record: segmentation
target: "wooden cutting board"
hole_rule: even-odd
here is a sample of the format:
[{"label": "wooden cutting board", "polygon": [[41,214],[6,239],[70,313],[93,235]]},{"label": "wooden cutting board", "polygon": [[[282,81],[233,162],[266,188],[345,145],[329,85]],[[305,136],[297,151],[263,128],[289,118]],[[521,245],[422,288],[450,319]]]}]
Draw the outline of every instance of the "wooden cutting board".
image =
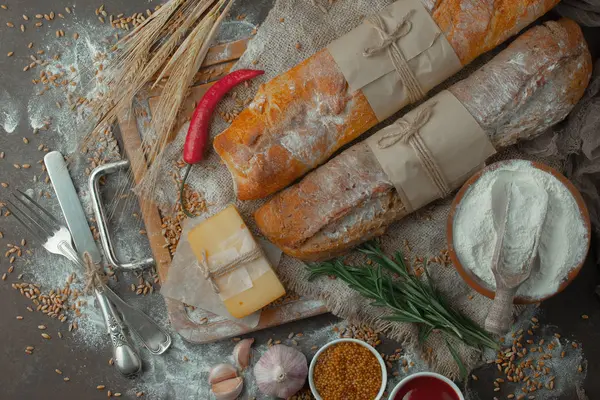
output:
[{"label": "wooden cutting board", "polygon": [[[199,309],[195,309],[170,299],[165,299],[170,319],[174,329],[188,341],[194,343],[207,343],[238,336],[255,331],[322,314],[328,311],[322,302],[299,297],[289,293],[286,297],[263,309],[258,326],[251,328],[236,322]],[[196,103],[215,81],[227,74],[246,49],[248,39],[213,46],[209,51],[206,59],[196,78],[197,84],[193,87],[182,111],[182,121],[190,117]],[[147,199],[138,198],[151,248],[161,282],[166,279],[171,260],[171,255],[165,246],[165,239],[162,234],[161,217],[158,207]],[[118,120],[125,152],[130,161],[135,183],[138,184],[147,170],[146,160],[140,156],[141,138],[137,127],[136,112],[125,115],[120,115]],[[148,100],[151,111],[157,104],[160,88],[150,92]]]}]

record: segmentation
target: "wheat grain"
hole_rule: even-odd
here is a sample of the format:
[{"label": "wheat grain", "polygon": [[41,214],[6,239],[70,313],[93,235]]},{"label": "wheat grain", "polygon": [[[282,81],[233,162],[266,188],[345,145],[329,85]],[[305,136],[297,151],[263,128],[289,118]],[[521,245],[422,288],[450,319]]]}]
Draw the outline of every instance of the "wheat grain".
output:
[{"label": "wheat grain", "polygon": [[121,13],[112,19],[112,26],[128,29],[131,23],[135,28],[112,49],[117,53],[108,66],[110,71],[105,75],[109,90],[103,101],[92,104],[92,111],[96,118],[94,130],[86,137],[91,140],[101,133],[103,129],[113,123],[117,116],[128,112],[134,96],[140,91],[151,77],[170,74],[165,90],[161,99],[168,107],[158,107],[167,118],[161,120],[157,115],[153,120],[158,133],[158,140],[141,143],[143,147],[149,149],[146,153],[150,162],[160,162],[159,157],[167,143],[175,125],[182,103],[198,69],[206,54],[211,36],[231,5],[231,0],[169,0],[148,18],[140,12],[124,19]]}]

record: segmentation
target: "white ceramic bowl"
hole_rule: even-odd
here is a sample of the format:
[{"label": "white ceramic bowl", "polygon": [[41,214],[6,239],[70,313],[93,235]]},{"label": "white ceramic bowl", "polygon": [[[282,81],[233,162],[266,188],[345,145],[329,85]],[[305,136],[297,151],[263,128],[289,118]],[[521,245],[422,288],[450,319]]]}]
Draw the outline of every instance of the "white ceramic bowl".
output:
[{"label": "white ceramic bowl", "polygon": [[323,351],[333,345],[344,342],[354,342],[368,349],[378,360],[381,367],[382,379],[382,385],[375,399],[373,400],[378,400],[382,399],[384,393],[387,385],[387,371],[385,363],[380,354],[370,345],[362,341],[355,339],[345,338],[343,339],[338,339],[328,343],[319,349],[313,358],[310,364],[308,376],[309,384],[312,393],[316,400],[323,400],[317,391],[314,383],[314,379],[313,375],[317,360]]},{"label": "white ceramic bowl", "polygon": [[393,400],[396,395],[404,385],[405,385],[410,381],[416,378],[425,376],[429,377],[433,377],[441,380],[449,385],[456,393],[459,399],[460,400],[465,400],[464,396],[454,382],[442,375],[436,373],[430,372],[420,372],[408,376],[401,380],[396,386],[390,395],[389,400]]}]

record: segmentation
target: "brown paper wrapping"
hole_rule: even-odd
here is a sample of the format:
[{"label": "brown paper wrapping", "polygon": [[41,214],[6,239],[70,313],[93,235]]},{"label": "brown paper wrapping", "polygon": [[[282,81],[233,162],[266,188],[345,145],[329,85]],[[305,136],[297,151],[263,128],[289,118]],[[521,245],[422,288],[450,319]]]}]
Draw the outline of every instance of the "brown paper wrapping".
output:
[{"label": "brown paper wrapping", "polygon": [[[383,41],[381,34],[370,21],[365,22],[345,35],[332,42],[327,48],[346,79],[352,91],[362,90],[379,121],[383,120],[392,115],[410,102],[406,86],[393,64],[389,48],[378,52],[368,57],[364,55],[366,49],[380,46]],[[379,14],[386,27],[386,32],[392,34],[406,16],[410,14],[407,20],[410,24],[410,29],[406,35],[400,38],[396,42],[421,88],[425,93],[454,74],[462,68],[460,61],[450,44],[419,0],[400,0],[382,10]]]},{"label": "brown paper wrapping", "polygon": [[[196,226],[206,220],[209,216],[205,216],[187,220],[166,280],[162,286],[161,295],[201,309],[243,324],[251,328],[256,327],[259,323],[261,310],[240,319],[233,317],[224,305],[223,301],[253,286],[252,280],[269,271],[258,268],[247,269],[251,263],[215,280],[221,291],[218,295],[213,289],[212,285],[204,276],[203,270],[199,267],[197,258],[188,239],[188,233]],[[256,243],[247,228],[240,232],[244,239],[243,253],[249,251],[257,246],[261,247],[270,263],[275,270],[281,258],[282,253],[278,248],[265,240],[260,240]],[[209,257],[209,264],[214,268],[238,257],[241,254],[234,250],[231,254],[224,252]]]},{"label": "brown paper wrapping", "polygon": [[[417,132],[441,172],[444,180],[450,190],[456,189],[476,171],[482,167],[486,159],[496,153],[488,137],[476,121],[450,91],[443,91],[407,114],[399,121],[413,123],[428,107],[431,111],[429,118]],[[395,187],[408,212],[414,211],[443,196],[438,187],[432,180],[419,153],[415,149],[415,138],[411,137],[406,141],[399,141],[387,148],[383,145],[390,136],[396,135],[401,131],[398,121],[370,137],[367,142],[386,174]]]}]

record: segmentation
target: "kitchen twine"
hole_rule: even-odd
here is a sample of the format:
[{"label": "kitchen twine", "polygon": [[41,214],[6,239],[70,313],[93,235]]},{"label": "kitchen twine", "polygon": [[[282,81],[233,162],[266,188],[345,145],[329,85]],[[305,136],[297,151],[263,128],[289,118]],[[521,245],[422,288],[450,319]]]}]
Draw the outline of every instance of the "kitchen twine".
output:
[{"label": "kitchen twine", "polygon": [[[365,15],[370,15],[391,4],[394,0],[368,0],[338,1],[334,3],[335,11],[324,14],[310,4],[310,0],[301,1],[275,0],[271,11],[259,29],[256,38],[249,43],[248,50],[236,65],[236,69],[257,67],[252,62],[259,57],[268,77],[276,76],[303,61],[311,54],[316,53],[360,23]],[[449,353],[441,335],[431,334],[423,344],[418,341],[418,333],[415,324],[385,321],[386,309],[371,306],[369,301],[339,280],[323,278],[308,282],[306,264],[284,254],[276,273],[287,288],[307,297],[323,300],[334,314],[385,332],[388,337],[398,340],[409,346],[414,345],[418,354],[426,360],[433,371],[458,379],[460,372],[455,360]],[[403,248],[405,239],[410,242],[411,251],[408,255],[434,255],[446,247],[445,229],[451,198],[435,202],[428,210],[427,222],[421,214],[414,214],[391,226],[382,238],[382,245],[388,251]],[[453,269],[432,263],[429,269],[433,281],[451,305],[482,325],[492,301],[476,294]],[[497,155],[494,159],[525,158],[543,162],[564,171],[561,159],[568,151],[567,147],[561,147],[562,140],[590,139],[586,142],[594,145],[593,124],[583,124],[585,111],[569,122],[567,131],[560,133],[557,143],[559,149],[550,154],[533,156],[525,154],[522,146],[514,146]],[[235,198],[230,172],[213,152],[205,161],[213,173],[193,175],[189,183],[195,190],[202,191],[209,183],[218,186],[218,196],[214,200],[214,207],[225,207]],[[179,187],[170,179],[170,173],[176,171],[171,162],[151,165],[160,171],[161,180],[150,192],[159,204],[172,205]],[[501,50],[496,48],[479,58],[442,84],[445,88],[475,71]],[[457,341],[451,341],[467,369],[474,368],[480,361],[480,352]],[[181,129],[175,141],[164,150],[169,157],[180,157],[187,130]],[[263,201],[244,201],[237,203],[241,215],[250,217]],[[211,138],[223,131],[229,125],[217,117],[211,127]],[[240,87],[238,96],[252,99],[257,88],[252,84],[250,88]],[[298,37],[310,37],[299,52],[294,46]],[[600,101],[597,107],[583,107],[591,116],[600,115]],[[234,106],[234,100],[228,99],[218,107],[223,112]],[[600,85],[600,68],[597,68],[597,81],[596,90]],[[535,144],[542,146],[545,142],[545,137]],[[290,23],[280,23],[282,16]],[[469,300],[469,295],[475,295],[474,300]],[[590,129],[581,131],[581,125]],[[556,134],[560,130],[553,130],[550,134]],[[586,123],[594,118],[587,117]],[[319,0],[325,6],[327,1]]]},{"label": "kitchen twine", "polygon": [[85,267],[85,282],[84,293],[91,293],[93,290],[106,284],[108,280],[108,278],[100,264],[95,264],[91,256],[87,251],[83,255],[83,259]]},{"label": "kitchen twine", "polygon": [[253,249],[239,256],[233,260],[212,270],[209,265],[207,256],[206,255],[206,251],[202,250],[202,259],[198,261],[198,266],[201,270],[205,279],[209,281],[215,293],[219,293],[220,291],[214,279],[216,279],[236,270],[245,264],[255,260],[262,256],[262,251],[258,246]]},{"label": "kitchen twine", "polygon": [[[408,12],[401,20],[392,33],[387,32],[383,18],[379,15],[375,14],[366,19],[379,33],[382,39],[382,43],[380,45],[364,49],[363,56],[370,57],[387,49],[390,58],[395,69],[400,76],[402,82],[407,88],[409,100],[412,104],[424,98],[426,94],[421,87],[416,77],[410,68],[406,59],[397,43],[397,41],[409,34],[412,28],[412,23],[410,20],[416,11],[413,9]],[[438,31],[429,46],[413,57],[415,58],[432,47],[440,36]]]},{"label": "kitchen twine", "polygon": [[436,187],[441,198],[445,197],[451,193],[451,189],[434,158],[424,142],[420,134],[420,129],[426,125],[433,113],[433,109],[437,102],[432,102],[420,110],[414,119],[411,123],[402,117],[390,126],[399,128],[396,131],[390,132],[384,135],[377,141],[377,145],[382,149],[388,148],[399,142],[410,144],[416,153],[425,169],[427,174]]}]

